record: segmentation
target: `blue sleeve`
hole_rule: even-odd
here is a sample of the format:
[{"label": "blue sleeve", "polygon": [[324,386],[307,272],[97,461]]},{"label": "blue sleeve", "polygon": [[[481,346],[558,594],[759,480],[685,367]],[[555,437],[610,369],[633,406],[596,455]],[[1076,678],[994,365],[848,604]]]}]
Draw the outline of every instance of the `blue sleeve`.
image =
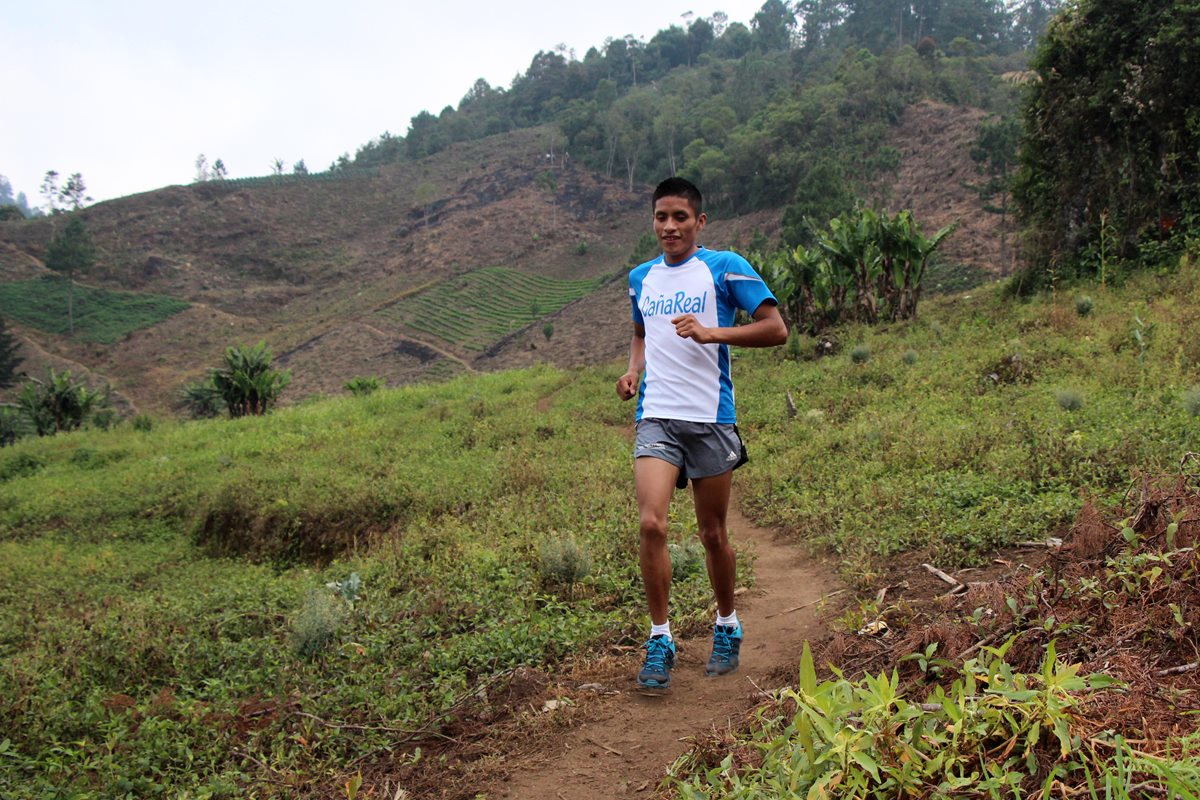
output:
[{"label": "blue sleeve", "polygon": [[767,302],[778,306],[777,300],[757,271],[742,257],[734,253],[725,253],[724,276],[727,290],[737,306],[752,315],[762,303]]},{"label": "blue sleeve", "polygon": [[632,321],[636,324],[644,327],[644,319],[638,305],[638,301],[641,290],[642,281],[646,273],[645,269],[638,267],[631,271],[629,277],[629,292],[632,311]]}]

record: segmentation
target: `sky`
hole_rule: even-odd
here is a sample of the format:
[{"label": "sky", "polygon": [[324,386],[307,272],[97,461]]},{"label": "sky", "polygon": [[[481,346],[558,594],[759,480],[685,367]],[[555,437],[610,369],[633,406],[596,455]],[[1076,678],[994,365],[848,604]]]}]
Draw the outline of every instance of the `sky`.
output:
[{"label": "sky", "polygon": [[34,207],[45,204],[38,190],[48,169],[65,176],[80,172],[95,202],[195,180],[197,156],[223,161],[231,178],[269,174],[276,158],[282,159],[288,172],[302,158],[311,171],[325,170],[341,153],[350,153],[385,131],[402,136],[416,113],[456,106],[478,78],[506,89],[537,53],[564,44],[582,58],[589,47],[602,48],[605,38],[629,35],[648,41],[658,30],[723,10],[730,21],[748,25],[763,0],[611,0],[555,3],[548,0],[511,0],[507,3],[345,0],[321,3],[304,0],[207,0],[201,3],[178,0],[7,0],[0,22],[0,50],[7,65],[0,86],[0,172]]}]

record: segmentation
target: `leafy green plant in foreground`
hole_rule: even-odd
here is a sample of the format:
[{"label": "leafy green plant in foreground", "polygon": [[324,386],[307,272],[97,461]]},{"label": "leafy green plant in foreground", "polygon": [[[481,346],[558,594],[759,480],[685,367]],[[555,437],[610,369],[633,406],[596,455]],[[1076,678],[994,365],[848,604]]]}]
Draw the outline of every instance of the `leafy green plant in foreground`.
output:
[{"label": "leafy green plant in foreground", "polygon": [[[1015,796],[1020,790],[1049,789],[1058,778],[1081,772],[1094,784],[1102,784],[1113,767],[1114,753],[1132,755],[1119,737],[1100,735],[1094,739],[1075,725],[1072,709],[1088,694],[1115,687],[1114,681],[1101,673],[1081,677],[1078,666],[1059,662],[1053,643],[1049,644],[1039,674],[1015,673],[1003,659],[1012,640],[998,647],[985,647],[961,666],[961,676],[945,688],[937,686],[919,702],[905,698],[895,672],[852,682],[839,677],[818,684],[810,650],[805,646],[797,688],[782,691],[779,705],[760,714],[752,742],[763,763],[754,770],[738,770],[731,755],[718,765],[689,778],[675,778],[681,798],[769,798],[791,796],[838,798],[889,798],[911,796],[946,798]],[[685,758],[672,769],[677,776],[688,767]],[[783,708],[793,709],[779,717],[771,713]]]}]

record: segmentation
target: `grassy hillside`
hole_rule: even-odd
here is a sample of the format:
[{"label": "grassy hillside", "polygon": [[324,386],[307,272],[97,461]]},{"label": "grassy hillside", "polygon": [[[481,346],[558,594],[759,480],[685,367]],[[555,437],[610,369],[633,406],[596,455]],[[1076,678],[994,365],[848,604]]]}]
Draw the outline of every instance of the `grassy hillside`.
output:
[{"label": "grassy hillside", "polygon": [[[612,368],[564,372],[545,367],[300,405],[261,419],[159,425],[152,431],[89,432],[21,443],[0,452],[0,580],[14,589],[0,599],[1,793],[46,796],[233,796],[254,788],[262,797],[311,792],[354,774],[355,763],[391,748],[400,770],[413,742],[437,737],[460,699],[526,663],[548,668],[639,634],[642,625],[626,426],[633,409],[612,398]],[[1189,264],[1115,288],[1090,287],[1093,310],[1081,317],[1071,295],[1013,303],[992,287],[929,301],[916,322],[877,329],[840,328],[841,353],[813,361],[809,342],[770,352],[742,352],[736,359],[740,409],[753,460],[737,478],[749,512],[836,556],[846,577],[868,585],[896,552],[917,550],[944,566],[979,562],[996,546],[1058,532],[1090,495],[1102,503],[1122,497],[1142,470],[1171,471],[1185,452],[1200,450],[1200,400],[1195,389],[1200,353],[1189,330],[1200,299],[1198,268]],[[682,554],[678,611],[683,626],[708,620],[702,560]],[[677,540],[691,536],[689,501],[681,494],[671,516]],[[591,560],[587,577],[569,581],[573,544]],[[785,411],[789,391],[799,410],[794,420]]]}]

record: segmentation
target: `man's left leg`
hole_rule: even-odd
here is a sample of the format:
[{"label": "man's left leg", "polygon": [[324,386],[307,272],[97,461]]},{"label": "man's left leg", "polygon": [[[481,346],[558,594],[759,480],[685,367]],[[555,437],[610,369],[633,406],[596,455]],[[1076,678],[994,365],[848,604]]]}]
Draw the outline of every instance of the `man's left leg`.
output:
[{"label": "man's left leg", "polygon": [[736,555],[728,540],[726,520],[731,490],[732,474],[731,470],[716,476],[692,480],[693,494],[700,539],[706,553],[706,564],[717,605],[717,620],[714,630],[714,642],[712,654],[706,668],[706,673],[711,676],[725,675],[737,669],[743,632],[737,618],[734,604],[736,581]]}]

